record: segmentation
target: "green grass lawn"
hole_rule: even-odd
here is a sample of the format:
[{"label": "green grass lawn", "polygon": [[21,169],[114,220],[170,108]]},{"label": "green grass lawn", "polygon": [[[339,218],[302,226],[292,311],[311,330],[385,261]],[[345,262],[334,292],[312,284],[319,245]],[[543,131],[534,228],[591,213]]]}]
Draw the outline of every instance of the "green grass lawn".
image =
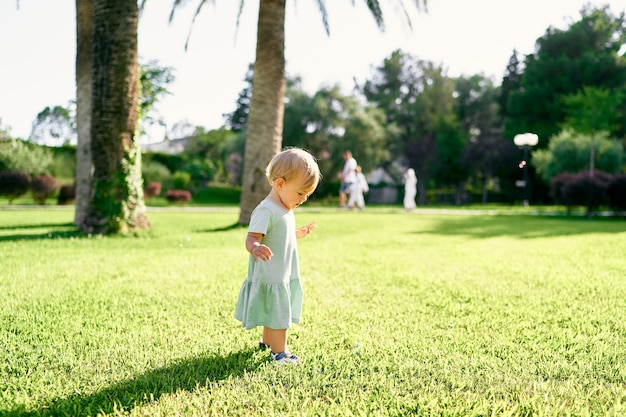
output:
[{"label": "green grass lawn", "polygon": [[519,215],[408,213],[392,208],[351,212],[305,206],[296,213],[299,225],[316,219],[319,228],[299,244],[305,298],[304,321],[290,332],[290,348],[304,360],[300,366],[276,366],[255,346],[261,331],[244,331],[233,317],[237,296],[246,272],[245,229],[232,226],[239,216],[236,208],[214,211],[150,211],[153,230],[138,237],[86,237],[74,232],[72,210],[1,210],[0,219],[0,415],[269,416],[419,415],[424,416],[625,416],[626,410],[626,222],[618,219]]}]

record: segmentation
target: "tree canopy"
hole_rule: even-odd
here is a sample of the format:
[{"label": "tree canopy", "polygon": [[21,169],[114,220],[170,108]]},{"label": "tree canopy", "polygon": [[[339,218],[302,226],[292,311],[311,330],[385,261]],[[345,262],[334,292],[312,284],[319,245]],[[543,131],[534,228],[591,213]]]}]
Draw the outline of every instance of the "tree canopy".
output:
[{"label": "tree canopy", "polygon": [[[546,147],[550,137],[558,132],[567,115],[563,97],[578,93],[585,87],[592,87],[613,92],[624,91],[626,87],[626,56],[617,54],[626,41],[626,24],[623,12],[617,16],[613,15],[608,6],[594,7],[587,5],[581,11],[581,19],[571,24],[569,28],[563,30],[550,27],[541,38],[537,39],[535,52],[525,56],[524,69],[517,89],[510,91],[506,106],[505,135],[512,138],[516,133],[531,132],[539,135],[539,147]],[[623,122],[621,126],[617,126],[610,133],[624,133]],[[622,109],[624,105],[623,99],[621,103]]]}]

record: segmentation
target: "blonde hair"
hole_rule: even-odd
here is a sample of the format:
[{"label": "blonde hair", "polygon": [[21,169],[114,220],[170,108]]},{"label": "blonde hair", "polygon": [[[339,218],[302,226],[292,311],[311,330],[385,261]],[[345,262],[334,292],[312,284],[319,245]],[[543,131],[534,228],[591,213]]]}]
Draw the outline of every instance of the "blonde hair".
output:
[{"label": "blonde hair", "polygon": [[286,181],[292,180],[298,178],[302,178],[304,188],[313,191],[317,186],[321,177],[319,167],[314,157],[308,152],[302,149],[296,148],[290,148],[284,150],[273,157],[266,169],[266,176],[271,186],[277,179],[282,178]]}]

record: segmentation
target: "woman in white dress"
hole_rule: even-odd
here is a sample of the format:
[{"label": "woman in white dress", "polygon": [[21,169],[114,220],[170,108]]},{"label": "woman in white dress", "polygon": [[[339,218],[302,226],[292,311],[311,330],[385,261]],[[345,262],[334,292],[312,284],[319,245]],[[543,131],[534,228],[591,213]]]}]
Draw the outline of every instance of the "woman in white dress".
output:
[{"label": "woman in white dress", "polygon": [[403,200],[405,210],[409,211],[416,209],[416,204],[415,199],[417,192],[417,178],[414,169],[410,168],[404,173],[403,181],[405,186],[404,201]]}]

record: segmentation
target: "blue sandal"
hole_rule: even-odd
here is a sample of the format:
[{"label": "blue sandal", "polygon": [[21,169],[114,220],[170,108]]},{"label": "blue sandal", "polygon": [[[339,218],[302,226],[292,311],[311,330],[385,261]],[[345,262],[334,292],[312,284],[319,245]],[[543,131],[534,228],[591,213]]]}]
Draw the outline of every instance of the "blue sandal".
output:
[{"label": "blue sandal", "polygon": [[299,358],[297,356],[286,351],[276,354],[270,351],[270,355],[272,360],[276,363],[281,365],[287,363],[299,364],[300,362]]}]

